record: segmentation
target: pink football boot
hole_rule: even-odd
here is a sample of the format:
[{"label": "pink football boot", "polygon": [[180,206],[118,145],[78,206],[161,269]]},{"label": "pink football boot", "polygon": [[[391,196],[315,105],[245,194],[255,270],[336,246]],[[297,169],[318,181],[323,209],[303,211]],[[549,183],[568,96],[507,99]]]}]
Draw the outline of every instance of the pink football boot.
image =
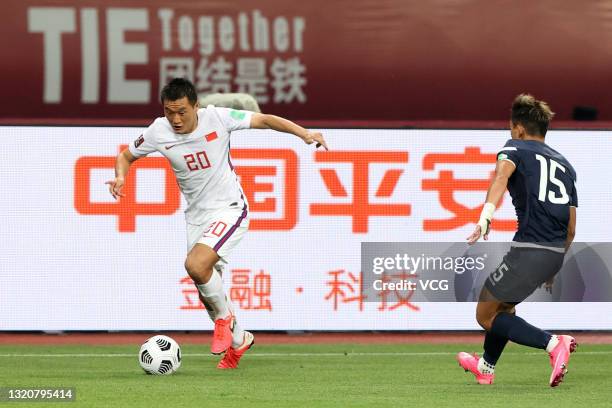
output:
[{"label": "pink football boot", "polygon": [[472,355],[465,352],[461,352],[457,354],[456,359],[461,367],[467,372],[469,371],[475,376],[478,383],[481,384],[493,384],[494,378],[494,374],[482,374],[478,369],[479,356],[475,353]]},{"label": "pink football boot", "polygon": [[227,318],[223,319],[219,319],[215,320],[215,324],[212,342],[211,347],[211,354],[222,354],[230,348],[232,340],[232,331],[234,327],[235,321],[234,317],[231,313]]},{"label": "pink football boot", "polygon": [[247,331],[244,331],[244,339],[243,344],[236,348],[230,347],[225,354],[223,359],[219,363],[216,368],[223,369],[234,369],[238,367],[239,361],[244,354],[253,346],[255,341],[253,334]]},{"label": "pink football boot", "polygon": [[550,378],[549,383],[551,387],[556,387],[563,381],[564,375],[568,372],[567,368],[571,353],[575,351],[577,344],[573,337],[566,335],[559,335],[558,337],[559,341],[557,345],[549,355],[552,368],[552,372]]}]

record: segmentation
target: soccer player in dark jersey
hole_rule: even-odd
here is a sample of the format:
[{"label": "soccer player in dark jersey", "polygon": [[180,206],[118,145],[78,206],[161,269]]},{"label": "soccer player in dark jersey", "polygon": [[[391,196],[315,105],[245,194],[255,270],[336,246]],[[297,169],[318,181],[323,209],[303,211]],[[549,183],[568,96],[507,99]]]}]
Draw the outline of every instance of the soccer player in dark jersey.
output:
[{"label": "soccer player in dark jersey", "polygon": [[460,366],[473,373],[480,384],[492,384],[494,379],[494,368],[508,340],[527,346],[545,350],[549,353],[552,369],[549,384],[553,388],[562,381],[567,370],[570,354],[575,350],[576,340],[570,336],[552,334],[531,325],[515,314],[515,305],[523,301],[537,288],[543,285],[550,290],[555,275],[562,267],[564,255],[574,238],[577,206],[576,173],[570,163],[559,153],[544,143],[549,123],[554,114],[546,103],[526,94],[521,94],[513,101],[511,113],[511,137],[498,154],[495,175],[490,185],[480,219],[468,242],[472,244],[482,237],[487,240],[493,214],[506,189],[510,192],[518,220],[518,228],[510,250],[496,270],[487,278],[477,305],[476,319],[485,332],[483,358],[462,352],[456,356]]}]

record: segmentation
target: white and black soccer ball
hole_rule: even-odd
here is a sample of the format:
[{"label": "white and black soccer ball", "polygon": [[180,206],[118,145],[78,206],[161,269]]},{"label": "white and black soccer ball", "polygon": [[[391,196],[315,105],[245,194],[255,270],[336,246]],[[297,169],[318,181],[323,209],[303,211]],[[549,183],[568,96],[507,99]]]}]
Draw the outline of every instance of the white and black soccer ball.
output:
[{"label": "white and black soccer ball", "polygon": [[141,346],[139,354],[139,361],[140,365],[147,374],[160,375],[168,375],[177,371],[181,364],[181,352],[178,343],[170,337],[161,335],[157,335],[150,338]]}]

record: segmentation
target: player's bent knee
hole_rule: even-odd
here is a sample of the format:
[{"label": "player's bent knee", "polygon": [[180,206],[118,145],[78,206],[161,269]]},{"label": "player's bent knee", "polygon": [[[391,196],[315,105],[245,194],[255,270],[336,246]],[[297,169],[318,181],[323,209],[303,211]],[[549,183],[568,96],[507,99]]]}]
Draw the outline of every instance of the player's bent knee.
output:
[{"label": "player's bent knee", "polygon": [[484,316],[480,315],[477,314],[477,321],[480,326],[486,331],[490,331],[493,319],[488,316]]},{"label": "player's bent knee", "polygon": [[209,280],[212,273],[212,267],[209,263],[197,258],[193,256],[188,256],[185,262],[185,268],[188,274],[196,284],[201,284],[205,283]]},{"label": "player's bent knee", "polygon": [[191,258],[187,257],[187,258],[184,265],[185,269],[190,277],[195,281],[198,277],[199,276],[199,272],[197,269],[197,267]]},{"label": "player's bent knee", "polygon": [[197,245],[188,253],[185,263],[185,268],[189,275],[194,281],[197,284],[207,283],[212,275],[214,266],[219,260],[217,253],[207,246],[201,245]]},{"label": "player's bent knee", "polygon": [[476,319],[478,323],[484,330],[488,331],[491,329],[492,323],[496,315],[496,311],[490,308],[483,305],[479,304],[477,308],[476,315]]}]

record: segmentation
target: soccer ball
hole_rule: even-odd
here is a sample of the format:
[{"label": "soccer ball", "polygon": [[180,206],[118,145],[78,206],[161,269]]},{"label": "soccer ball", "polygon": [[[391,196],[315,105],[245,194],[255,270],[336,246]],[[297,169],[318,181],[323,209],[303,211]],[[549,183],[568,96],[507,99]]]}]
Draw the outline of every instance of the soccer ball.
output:
[{"label": "soccer ball", "polygon": [[181,364],[181,353],[179,345],[176,341],[169,337],[161,335],[157,335],[150,338],[141,346],[139,354],[139,361],[140,365],[147,374],[160,375],[168,375],[173,373],[178,370]]}]

